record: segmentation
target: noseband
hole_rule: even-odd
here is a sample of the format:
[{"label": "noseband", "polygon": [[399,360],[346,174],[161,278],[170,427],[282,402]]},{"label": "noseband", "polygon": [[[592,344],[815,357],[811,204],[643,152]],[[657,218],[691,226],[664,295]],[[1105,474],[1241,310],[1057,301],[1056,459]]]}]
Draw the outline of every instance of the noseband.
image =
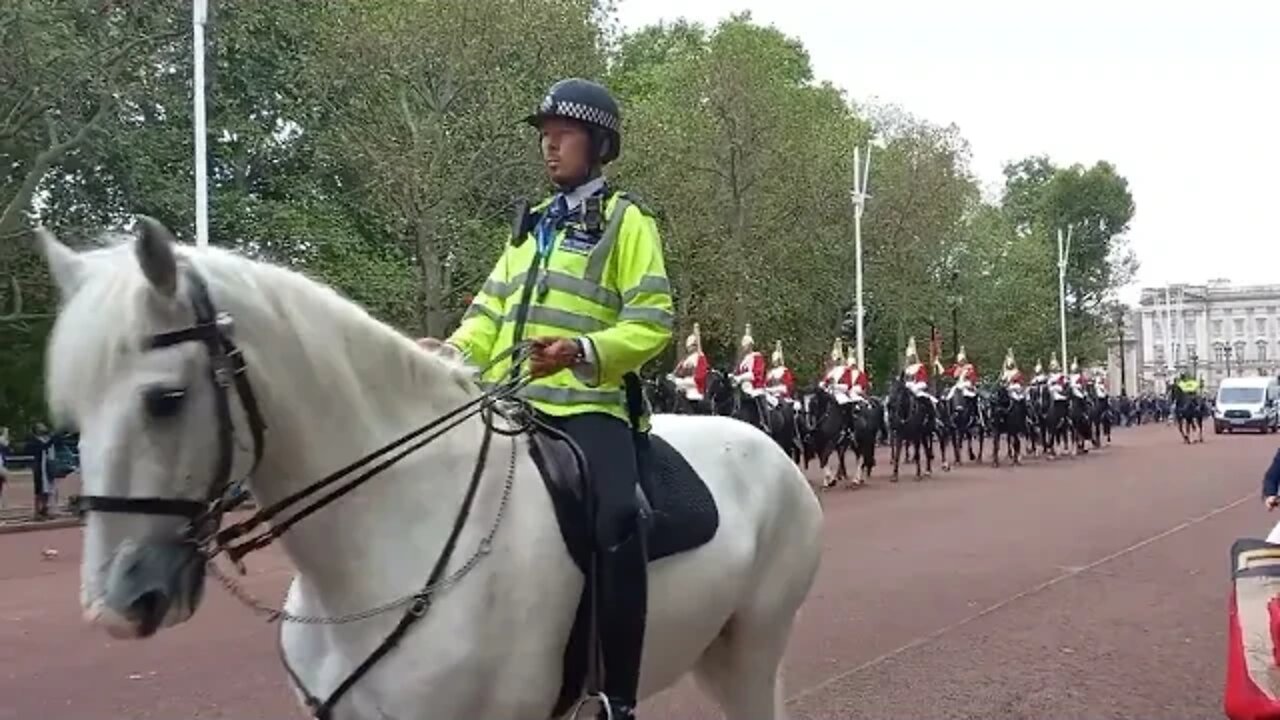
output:
[{"label": "noseband", "polygon": [[143,348],[148,351],[173,347],[190,342],[200,342],[206,349],[209,361],[208,377],[214,389],[218,454],[212,481],[204,500],[160,497],[132,497],[101,495],[81,495],[76,504],[81,512],[125,513],[184,517],[191,522],[187,534],[193,538],[206,538],[217,529],[222,514],[231,507],[223,499],[234,478],[234,425],[232,420],[230,394],[233,388],[246,414],[253,442],[254,462],[248,474],[256,470],[263,454],[266,427],[255,396],[247,376],[243,355],[231,338],[234,322],[229,314],[216,312],[203,278],[189,266],[184,269],[189,299],[194,310],[195,323],[187,328],[156,334],[147,340]]}]

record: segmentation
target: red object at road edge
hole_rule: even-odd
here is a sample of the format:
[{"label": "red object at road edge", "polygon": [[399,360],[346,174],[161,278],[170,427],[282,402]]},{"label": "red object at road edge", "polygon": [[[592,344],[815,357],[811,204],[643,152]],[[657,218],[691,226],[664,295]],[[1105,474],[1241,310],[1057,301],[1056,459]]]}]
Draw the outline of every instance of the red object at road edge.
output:
[{"label": "red object at road edge", "polygon": [[[1226,677],[1224,692],[1224,711],[1229,720],[1280,720],[1280,699],[1274,694],[1269,675],[1280,670],[1280,637],[1280,598],[1273,594],[1277,565],[1248,567],[1249,560],[1242,566],[1240,554],[1246,551],[1261,551],[1274,557],[1280,547],[1255,540],[1238,540],[1232,547],[1233,582],[1229,600],[1229,623]],[[1255,646],[1262,642],[1270,642],[1269,667],[1258,668],[1265,677],[1256,678],[1250,673],[1239,600],[1242,594],[1246,599],[1245,613],[1255,630],[1249,642]],[[1266,632],[1262,634],[1256,614],[1265,613]],[[1264,593],[1267,597],[1265,604],[1259,600]]]}]

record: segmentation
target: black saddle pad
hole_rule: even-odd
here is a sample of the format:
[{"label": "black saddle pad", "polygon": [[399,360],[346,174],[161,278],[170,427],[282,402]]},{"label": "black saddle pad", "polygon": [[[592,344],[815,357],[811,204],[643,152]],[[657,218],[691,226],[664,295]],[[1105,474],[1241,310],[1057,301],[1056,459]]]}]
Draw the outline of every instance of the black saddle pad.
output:
[{"label": "black saddle pad", "polygon": [[[559,717],[569,710],[582,693],[587,673],[592,624],[590,594],[596,580],[592,576],[592,531],[587,516],[588,478],[584,472],[585,462],[580,450],[567,436],[549,430],[535,432],[528,451],[539,468],[552,501],[566,548],[586,580],[564,652],[562,685],[551,716]],[[706,484],[684,457],[663,438],[649,433],[648,441],[638,454],[640,465],[640,486],[637,490],[646,531],[649,562],[698,548],[715,537],[719,523],[718,507]]]},{"label": "black saddle pad", "polygon": [[[640,503],[645,522],[649,562],[696,549],[714,537],[719,525],[718,507],[705,483],[682,454],[660,436],[649,433],[647,445],[640,453]],[[584,575],[588,570],[592,537],[587,520],[586,501],[589,478],[584,474],[582,454],[569,438],[547,432],[536,432],[530,445],[530,454],[539,468],[553,503],[566,548]]]}]

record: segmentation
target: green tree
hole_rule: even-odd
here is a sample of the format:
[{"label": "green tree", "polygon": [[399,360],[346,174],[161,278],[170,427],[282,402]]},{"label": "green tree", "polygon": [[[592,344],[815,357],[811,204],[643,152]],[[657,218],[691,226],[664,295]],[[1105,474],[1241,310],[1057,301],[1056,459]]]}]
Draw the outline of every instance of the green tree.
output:
[{"label": "green tree", "polygon": [[370,234],[396,242],[420,269],[422,294],[418,324],[428,335],[442,335],[454,321],[466,295],[478,288],[501,248],[513,200],[544,193],[535,132],[520,124],[552,82],[567,75],[599,76],[605,66],[596,5],[588,0],[482,0],[462,4],[437,0],[376,0],[358,3],[333,3],[325,23],[326,31],[302,78],[310,96],[320,109],[316,126],[323,164],[330,168],[347,202],[358,208]]},{"label": "green tree", "polygon": [[816,370],[839,327],[841,308],[852,290],[852,209],[848,198],[853,144],[867,135],[867,126],[855,117],[845,96],[832,86],[814,82],[807,54],[799,43],[775,30],[751,24],[749,14],[722,21],[712,32],[688,22],[648,28],[623,38],[610,81],[623,97],[627,136],[617,175],[623,185],[640,193],[660,214],[682,330],[700,321],[707,347],[719,365],[734,362],[738,337],[748,321],[762,350],[782,339],[793,366],[804,372]]}]

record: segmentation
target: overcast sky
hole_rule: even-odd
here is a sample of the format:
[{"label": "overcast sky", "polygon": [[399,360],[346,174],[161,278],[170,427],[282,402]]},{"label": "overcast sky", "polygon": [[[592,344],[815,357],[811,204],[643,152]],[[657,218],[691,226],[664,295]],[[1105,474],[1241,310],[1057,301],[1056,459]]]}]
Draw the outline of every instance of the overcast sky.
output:
[{"label": "overcast sky", "polygon": [[735,11],[750,10],[754,19],[800,39],[809,51],[816,75],[845,88],[854,101],[870,99],[897,104],[939,125],[955,122],[972,145],[974,171],[990,191],[998,189],[1004,162],[1042,152],[1060,165],[1110,160],[1129,181],[1137,208],[1128,237],[1141,262],[1137,284],[1122,295],[1132,301],[1136,287],[1223,277],[1237,283],[1280,283],[1280,234],[1272,207],[1280,210],[1280,2],[1240,0],[1185,1],[1079,0],[1068,4],[1011,0],[930,0],[842,3],[812,0],[620,0],[620,15],[627,29],[681,17],[711,25]]}]

